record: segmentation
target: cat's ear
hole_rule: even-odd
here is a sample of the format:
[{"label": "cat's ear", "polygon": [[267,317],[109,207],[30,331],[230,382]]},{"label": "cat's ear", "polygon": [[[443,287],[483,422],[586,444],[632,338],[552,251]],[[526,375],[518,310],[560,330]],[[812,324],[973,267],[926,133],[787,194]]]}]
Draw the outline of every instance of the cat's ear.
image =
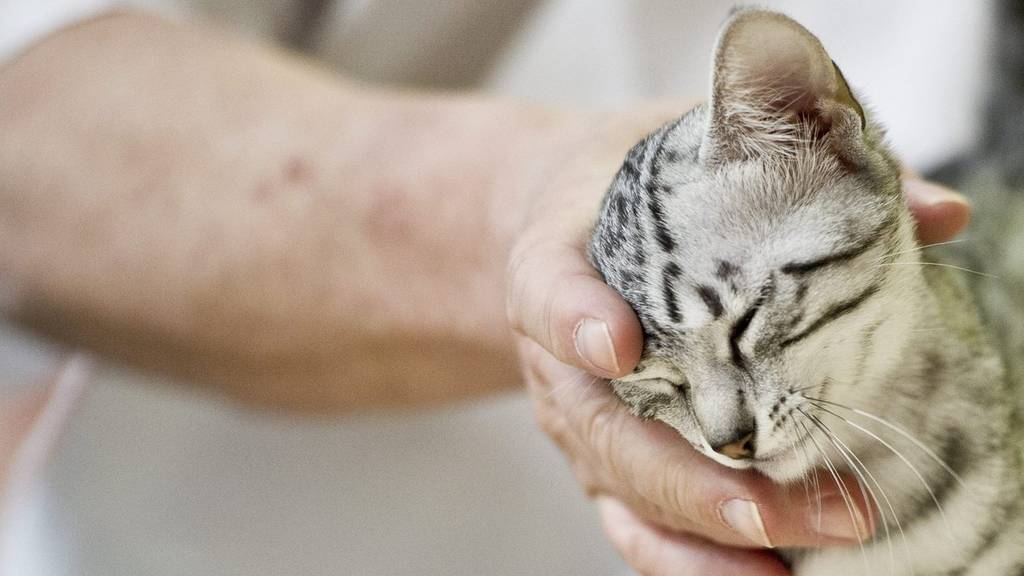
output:
[{"label": "cat's ear", "polygon": [[842,74],[832,61],[818,39],[798,23],[781,14],[758,10],[741,10],[734,14],[721,33],[715,49],[709,124],[702,146],[701,159],[711,164],[791,152],[798,141],[812,139],[825,140],[844,161],[855,163],[863,153],[864,111],[851,92]]}]

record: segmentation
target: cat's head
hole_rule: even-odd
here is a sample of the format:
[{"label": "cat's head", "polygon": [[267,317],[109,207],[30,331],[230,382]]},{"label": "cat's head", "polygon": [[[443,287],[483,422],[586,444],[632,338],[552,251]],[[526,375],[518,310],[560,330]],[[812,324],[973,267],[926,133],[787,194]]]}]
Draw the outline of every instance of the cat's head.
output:
[{"label": "cat's head", "polygon": [[814,425],[800,410],[804,398],[839,399],[860,393],[898,360],[899,343],[907,328],[918,284],[916,268],[889,266],[891,257],[913,247],[913,228],[899,190],[899,169],[840,72],[817,39],[790,18],[763,10],[736,13],[722,31],[714,54],[711,101],[648,137],[633,149],[608,193],[590,248],[591,261],[637,311],[646,332],[645,352],[638,371],[613,383],[619,395],[640,415],[668,422],[700,450],[727,466],[757,468],[779,480],[795,477],[809,465],[797,447]]}]

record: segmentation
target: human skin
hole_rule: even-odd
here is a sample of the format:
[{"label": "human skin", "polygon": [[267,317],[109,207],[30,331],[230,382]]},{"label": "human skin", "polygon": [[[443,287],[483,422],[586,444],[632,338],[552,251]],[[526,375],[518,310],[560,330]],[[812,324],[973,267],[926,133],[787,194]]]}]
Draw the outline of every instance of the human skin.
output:
[{"label": "human skin", "polygon": [[[122,12],[56,33],[0,69],[0,280],[14,289],[7,315],[31,329],[118,360],[184,377],[249,403],[280,409],[332,412],[446,401],[521,386],[521,364],[542,426],[562,448],[586,491],[599,498],[608,534],[630,563],[644,574],[731,574],[785,574],[780,564],[760,549],[767,542],[723,523],[723,502],[755,502],[771,545],[850,544],[850,538],[822,537],[811,526],[802,488],[780,488],[757,476],[715,466],[663,427],[631,417],[599,379],[630,373],[641,350],[641,330],[630,308],[585,262],[583,246],[602,194],[626,151],[637,139],[686,107],[664,104],[615,113],[546,108],[474,96],[415,94],[357,85],[291,57],[184,25]],[[914,179],[908,189],[926,242],[949,238],[967,222],[967,205],[948,192]],[[843,502],[829,499],[824,510],[830,532],[850,532]]]}]

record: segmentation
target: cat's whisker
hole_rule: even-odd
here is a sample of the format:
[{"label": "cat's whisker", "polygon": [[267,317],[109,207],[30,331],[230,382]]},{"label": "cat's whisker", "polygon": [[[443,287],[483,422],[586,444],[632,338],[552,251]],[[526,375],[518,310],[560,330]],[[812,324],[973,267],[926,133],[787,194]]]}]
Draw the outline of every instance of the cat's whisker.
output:
[{"label": "cat's whisker", "polygon": [[800,394],[803,398],[803,392],[813,389],[823,387],[825,383],[819,383],[797,388],[789,390],[791,394]]},{"label": "cat's whisker", "polygon": [[[850,453],[862,466],[881,493],[888,509],[894,520],[901,537],[911,573],[915,573],[913,563],[910,559],[911,555],[909,544],[905,531],[892,503],[883,487],[862,461],[847,446],[847,449]],[[887,538],[890,537],[887,529]]]},{"label": "cat's whisker", "polygon": [[569,390],[575,385],[585,380],[588,374],[579,374],[554,385],[550,389],[544,396],[544,400],[553,399],[558,399],[559,395]]},{"label": "cat's whisker", "polygon": [[591,387],[602,381],[601,378],[594,376],[590,376],[582,380],[581,384],[583,385],[577,387],[576,395],[571,405],[577,405],[584,397]]},{"label": "cat's whisker", "polygon": [[[815,500],[817,507],[817,519],[816,530],[819,535],[819,540],[816,547],[820,547],[820,539],[822,520],[822,504],[820,480],[817,474],[813,472],[813,464],[807,450],[807,443],[801,440],[798,425],[802,425],[795,416],[790,420],[795,434],[798,440],[794,444],[794,448],[798,443],[802,452],[804,467],[804,478],[810,477],[811,484],[815,492]],[[807,427],[803,426],[805,433],[809,435]],[[810,501],[808,506],[810,509]]]},{"label": "cat's whisker", "polygon": [[881,444],[904,463],[913,473],[925,488],[940,514],[949,537],[952,542],[956,541],[955,537],[947,518],[945,512],[934,491],[921,473],[905,455],[883,439],[869,430],[849,419],[828,410],[825,407],[818,405],[819,410],[827,411],[850,426],[869,436]]},{"label": "cat's whisker", "polygon": [[553,386],[544,397],[546,400],[551,399],[559,400],[559,395],[570,391],[579,384],[583,384],[585,389],[598,381],[599,377],[585,373],[581,373]]},{"label": "cat's whisker", "polygon": [[843,409],[876,422],[895,432],[910,442],[925,453],[932,460],[941,467],[967,491],[971,491],[961,476],[933,450],[914,436],[902,428],[881,417],[861,409],[848,406],[836,402],[823,399],[804,396],[807,400],[832,406]]},{"label": "cat's whisker", "polygon": [[913,565],[909,560],[911,554],[909,545],[904,530],[893,505],[886,492],[874,475],[852,449],[820,419],[816,415],[809,416],[830,435],[834,445],[844,457],[849,465],[859,476],[862,488],[866,485],[872,501],[880,516],[885,534],[890,560],[890,574],[895,574],[895,557],[889,524],[881,503],[875,491],[867,482],[865,475],[880,493],[899,530],[912,574],[914,573]]},{"label": "cat's whisker", "polygon": [[[823,515],[822,499],[821,484],[821,480],[816,472],[813,472],[812,479],[816,494],[817,508],[817,517],[816,530],[818,537],[816,544],[816,548],[820,548],[821,544],[822,521]],[[800,420],[799,424],[803,429],[807,437],[813,441],[810,431],[804,422]],[[815,443],[815,447],[821,455],[821,449]],[[792,419],[797,423],[796,415]],[[806,442],[804,445],[806,455]]]},{"label": "cat's whisker", "polygon": [[929,248],[966,242],[966,238],[928,244],[898,251],[884,253],[875,260],[876,263],[881,262],[889,258],[905,254],[919,252]]},{"label": "cat's whisker", "polygon": [[918,261],[898,261],[896,262],[886,262],[875,264],[875,267],[903,265],[928,266],[933,266],[953,269],[989,278],[1000,279],[998,275],[987,273],[951,264],[938,262]]},{"label": "cat's whisker", "polygon": [[[811,432],[808,430],[808,435],[825,462],[826,468],[832,477],[847,508],[850,518],[852,524],[855,528],[859,528],[858,516],[855,511],[852,496],[847,486],[838,473],[839,472],[826,452],[818,443]],[[870,567],[867,558],[866,550],[863,541],[858,541],[863,560],[866,574],[870,574]],[[802,414],[804,418],[809,420],[809,415],[799,407],[795,409]],[[822,433],[827,437],[828,435],[822,429]]]},{"label": "cat's whisker", "polygon": [[[802,466],[801,481],[804,491],[809,510],[812,505],[810,490],[809,473],[811,470],[811,465],[806,453],[805,443],[801,442],[799,431],[795,429],[795,424],[791,419],[791,424],[793,424],[793,434],[791,434],[789,427],[784,427],[783,430],[790,444],[790,448],[795,457],[799,458]],[[803,449],[802,453],[797,451],[798,446]]]},{"label": "cat's whisker", "polygon": [[[850,469],[854,472],[862,497],[867,503],[870,497],[865,489],[864,477],[860,474],[859,470],[847,456],[839,445],[845,445],[837,436],[822,420],[812,413],[807,412],[805,415],[825,436],[828,441],[833,445],[848,464]],[[873,524],[874,519],[873,512],[869,509],[869,520]]]},{"label": "cat's whisker", "polygon": [[908,330],[908,333],[934,333],[947,332],[949,328],[941,327],[934,328],[921,328]]},{"label": "cat's whisker", "polygon": [[[823,513],[822,506],[821,480],[815,472],[812,476],[816,496],[817,510],[817,526],[819,535],[821,531]],[[803,447],[806,455],[806,443]]]}]

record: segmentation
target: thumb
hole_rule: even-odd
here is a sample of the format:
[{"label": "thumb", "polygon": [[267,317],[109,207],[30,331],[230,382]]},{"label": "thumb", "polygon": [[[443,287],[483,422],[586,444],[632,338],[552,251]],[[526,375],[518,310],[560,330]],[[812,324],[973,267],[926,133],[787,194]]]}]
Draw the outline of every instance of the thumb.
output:
[{"label": "thumb", "polygon": [[632,371],[640,357],[643,337],[639,322],[633,311],[617,292],[607,286],[586,260],[582,247],[555,241],[529,241],[529,235],[513,251],[509,269],[508,317],[514,330],[536,342],[561,362],[575,366],[594,375],[607,378],[619,377]]},{"label": "thumb", "polygon": [[579,116],[583,126],[581,139],[571,140],[570,153],[558,157],[558,165],[547,178],[546,192],[539,200],[534,212],[538,219],[513,250],[509,269],[507,310],[512,329],[537,343],[560,361],[604,378],[623,376],[634,369],[642,351],[643,337],[641,326],[632,309],[616,291],[607,286],[586,260],[584,246],[590,230],[589,225],[598,213],[603,191],[613,179],[627,152],[639,139],[688,107],[676,102],[666,102],[611,116],[586,114]]},{"label": "thumb", "polygon": [[951,240],[966,227],[970,219],[971,209],[969,201],[963,196],[945,187],[913,177],[904,177],[904,190],[909,208],[917,221],[918,240],[923,244],[931,244]]}]

